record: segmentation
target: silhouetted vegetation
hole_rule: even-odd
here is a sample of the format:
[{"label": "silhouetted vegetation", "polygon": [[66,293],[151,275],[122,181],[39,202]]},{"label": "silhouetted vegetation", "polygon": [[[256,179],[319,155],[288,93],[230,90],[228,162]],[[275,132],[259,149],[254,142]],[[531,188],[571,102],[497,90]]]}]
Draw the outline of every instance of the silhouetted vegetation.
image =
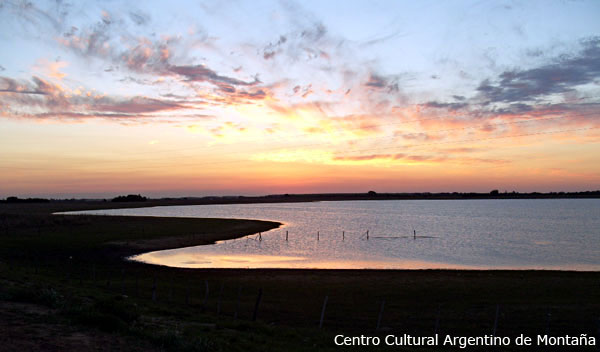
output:
[{"label": "silhouetted vegetation", "polygon": [[8,196],[4,202],[9,203],[46,203],[50,201],[49,199],[39,198],[30,198],[22,199],[15,196],[10,196],[9,198]]},{"label": "silhouetted vegetation", "polygon": [[112,199],[112,202],[140,202],[147,201],[147,197],[142,196],[138,194],[139,195],[128,194],[130,195],[124,196],[119,196]]}]

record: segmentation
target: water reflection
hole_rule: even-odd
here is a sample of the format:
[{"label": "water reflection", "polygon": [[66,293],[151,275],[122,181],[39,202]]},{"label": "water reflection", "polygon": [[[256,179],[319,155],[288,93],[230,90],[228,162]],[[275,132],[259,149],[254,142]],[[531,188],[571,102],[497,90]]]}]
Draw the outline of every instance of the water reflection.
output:
[{"label": "water reflection", "polygon": [[443,268],[600,270],[600,199],[552,199],[543,200],[356,201],[342,202],[255,204],[183,206],[93,211],[86,213],[126,215],[239,218],[281,221],[285,226],[262,234],[262,242],[255,236],[210,245],[149,253],[135,258],[150,263],[184,267],[236,268],[401,268],[412,269]]},{"label": "water reflection", "polygon": [[[242,269],[274,268],[287,269],[304,269],[308,268],[317,269],[428,269],[450,267],[442,263],[434,263],[419,261],[396,261],[392,263],[386,261],[368,260],[329,260],[316,258],[252,254],[237,254],[227,255],[194,253],[189,251],[174,250],[172,251],[157,251],[135,256],[130,259],[151,264],[158,264],[172,267],[191,268],[219,268]],[[466,269],[466,266],[453,266],[452,268]]]}]

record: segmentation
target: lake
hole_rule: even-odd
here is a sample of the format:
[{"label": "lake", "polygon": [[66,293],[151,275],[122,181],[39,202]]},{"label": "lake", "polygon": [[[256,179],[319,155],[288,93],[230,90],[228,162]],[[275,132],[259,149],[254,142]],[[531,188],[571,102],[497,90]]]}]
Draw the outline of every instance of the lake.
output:
[{"label": "lake", "polygon": [[265,233],[209,245],[151,252],[136,256],[131,259],[148,263],[187,268],[299,268],[438,269],[525,269],[600,270],[600,199],[528,199],[524,200],[398,200],[376,201],[331,201],[308,203],[241,204],[176,206],[72,212],[90,214],[258,219],[282,222],[284,226]]}]

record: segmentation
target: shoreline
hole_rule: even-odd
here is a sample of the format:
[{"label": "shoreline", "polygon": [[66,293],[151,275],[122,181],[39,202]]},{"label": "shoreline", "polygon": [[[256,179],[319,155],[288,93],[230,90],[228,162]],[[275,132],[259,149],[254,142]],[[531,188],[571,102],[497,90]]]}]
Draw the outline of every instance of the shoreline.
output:
[{"label": "shoreline", "polygon": [[[180,249],[191,247],[211,245],[221,241],[228,241],[254,235],[260,232],[267,233],[272,230],[285,226],[283,222],[254,219],[214,218],[223,220],[259,222],[272,226],[261,231],[248,232],[243,228],[232,227],[231,230],[238,229],[239,233],[226,235],[214,233],[197,234],[157,238],[153,239],[142,239],[135,241],[114,241],[105,244],[118,247],[124,261],[130,261],[147,265],[163,266],[175,269],[214,270],[302,270],[310,271],[315,270],[345,271],[350,270],[377,271],[391,272],[418,271],[422,270],[431,271],[468,271],[501,272],[505,271],[524,272],[536,272],[547,271],[551,272],[598,273],[600,269],[589,269],[582,265],[582,269],[572,268],[544,268],[526,267],[522,268],[516,267],[482,267],[454,265],[457,267],[409,267],[383,268],[379,267],[367,268],[352,267],[348,268],[282,267],[218,267],[214,268],[200,267],[191,267],[155,263],[132,259],[132,257],[140,256],[162,251]],[[192,217],[177,217],[150,215],[143,216],[135,215],[77,214],[71,213],[83,210],[73,210],[52,213],[52,215],[73,216],[92,216],[127,217],[162,219],[175,221],[181,220],[207,219]],[[94,211],[117,209],[124,209],[123,205],[102,202],[103,205],[118,205],[114,207],[109,207],[102,209],[94,209]],[[130,209],[141,208],[136,203]],[[152,205],[156,206],[179,206],[177,205]],[[208,235],[210,239],[202,236]]]},{"label": "shoreline", "polygon": [[[341,331],[347,335],[366,333],[379,334],[375,327],[382,300],[386,302],[382,322],[383,331],[431,334],[436,318],[441,316],[439,328],[458,334],[489,334],[495,313],[500,307],[499,330],[504,335],[533,334],[545,328],[547,312],[552,312],[552,331],[572,334],[593,333],[600,310],[600,272],[548,270],[368,269],[190,269],[146,264],[123,259],[143,251],[135,246],[138,242],[154,248],[177,247],[183,243],[198,245],[244,235],[239,229],[251,234],[277,227],[281,223],[247,220],[89,215],[51,215],[52,212],[106,207],[114,204],[100,202],[96,204],[66,205],[47,204],[0,205],[0,314],[11,317],[11,326],[22,326],[24,331],[40,331],[39,335],[11,330],[13,338],[6,348],[14,347],[25,341],[42,347],[46,342],[43,331],[57,331],[62,334],[74,328],[86,336],[97,336],[99,331],[115,341],[118,336],[125,336],[140,346],[164,346],[164,341],[173,341],[176,350],[207,340],[225,351],[233,339],[246,350],[289,350],[291,346],[303,351],[317,345],[321,351],[334,350],[333,336]],[[318,328],[325,296],[329,299],[322,329]],[[46,314],[30,315],[32,308]],[[65,340],[56,336],[54,344]],[[179,332],[173,333],[174,320]]]}]

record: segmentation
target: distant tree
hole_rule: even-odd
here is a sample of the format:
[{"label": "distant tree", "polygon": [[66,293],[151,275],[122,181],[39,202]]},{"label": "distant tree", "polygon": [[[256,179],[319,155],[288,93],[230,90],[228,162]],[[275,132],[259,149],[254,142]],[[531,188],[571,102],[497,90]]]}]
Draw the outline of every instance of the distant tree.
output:
[{"label": "distant tree", "polygon": [[368,195],[373,196],[377,194],[376,192],[371,190],[371,191],[368,192]]},{"label": "distant tree", "polygon": [[15,196],[11,196],[6,198],[6,202],[9,203],[45,203],[50,201],[48,199],[40,198],[30,198],[22,199]]},{"label": "distant tree", "polygon": [[124,196],[119,196],[112,199],[112,202],[140,202],[147,201],[147,197],[142,196],[138,194],[139,195],[128,194],[130,195]]},{"label": "distant tree", "polygon": [[490,193],[490,195],[495,196],[499,194],[499,190],[495,189],[496,190],[492,190]]}]

